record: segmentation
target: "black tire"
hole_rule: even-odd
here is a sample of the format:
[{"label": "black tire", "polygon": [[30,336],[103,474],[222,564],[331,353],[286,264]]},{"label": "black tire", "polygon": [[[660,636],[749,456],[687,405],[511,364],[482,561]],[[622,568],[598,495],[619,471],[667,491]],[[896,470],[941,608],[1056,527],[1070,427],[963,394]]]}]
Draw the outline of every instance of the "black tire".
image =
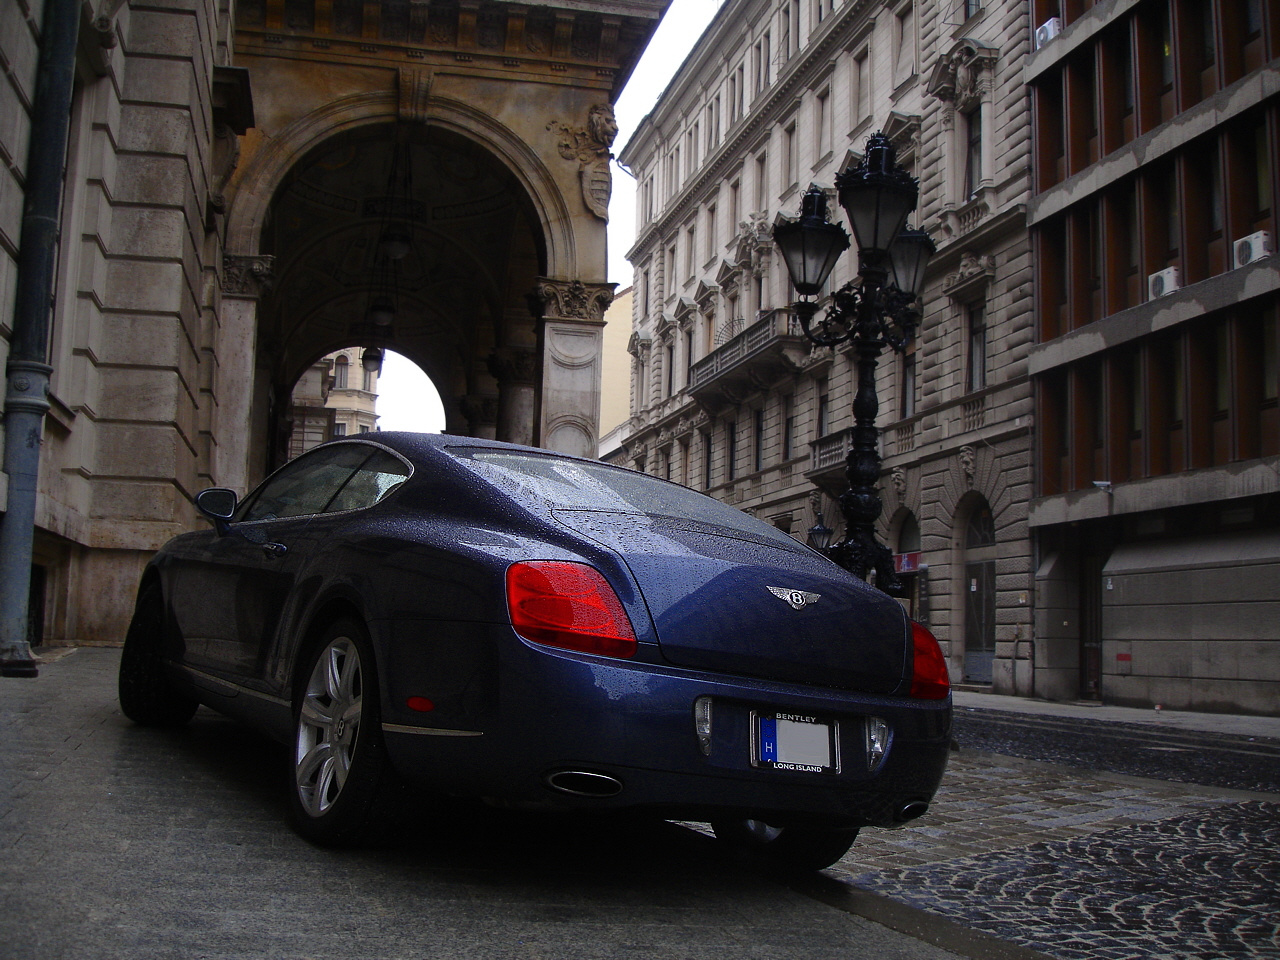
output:
[{"label": "black tire", "polygon": [[325,847],[347,847],[378,839],[387,828],[400,787],[388,760],[382,735],[376,669],[366,630],[358,621],[346,617],[333,623],[298,662],[293,704],[294,734],[289,759],[289,808],[292,825],[304,838]]},{"label": "black tire", "polygon": [[127,632],[121,658],[118,679],[118,694],[122,712],[131,720],[141,725],[162,727],[182,725],[189,721],[199,705],[196,700],[178,691],[167,673],[162,656],[165,626],[165,612],[159,584],[153,581],[140,591],[134,614]]},{"label": "black tire", "polygon": [[807,871],[823,869],[840,860],[849,849],[858,835],[858,828],[826,828],[774,827],[762,821],[749,819],[724,819],[712,821],[712,826],[718,841],[736,853],[744,854],[753,861],[781,868]]}]

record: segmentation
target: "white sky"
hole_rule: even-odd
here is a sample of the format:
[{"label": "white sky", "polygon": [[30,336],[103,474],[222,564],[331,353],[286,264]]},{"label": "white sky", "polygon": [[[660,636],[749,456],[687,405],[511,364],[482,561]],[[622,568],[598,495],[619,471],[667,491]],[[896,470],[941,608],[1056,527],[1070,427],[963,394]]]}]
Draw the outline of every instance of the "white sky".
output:
[{"label": "white sky", "polygon": [[429,378],[413,362],[398,354],[386,350],[378,383],[378,398],[375,406],[378,416],[377,427],[384,431],[441,432],[445,422],[444,410],[438,393]]},{"label": "white sky", "polygon": [[[721,0],[674,0],[614,107],[619,129],[613,152],[620,152],[666,86],[720,6]],[[406,430],[437,433],[444,428],[443,406],[432,383],[413,362],[387,350],[378,384],[378,428],[382,430]],[[635,181],[615,163],[608,230],[608,279],[622,289],[632,284],[632,268],[625,256],[635,239]]]}]

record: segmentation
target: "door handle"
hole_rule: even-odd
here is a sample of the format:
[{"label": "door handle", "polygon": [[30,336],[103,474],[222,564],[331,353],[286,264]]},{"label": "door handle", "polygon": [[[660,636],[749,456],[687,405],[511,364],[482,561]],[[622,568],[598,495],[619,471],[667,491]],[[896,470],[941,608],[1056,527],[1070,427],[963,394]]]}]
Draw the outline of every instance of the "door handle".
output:
[{"label": "door handle", "polygon": [[277,542],[267,542],[260,545],[264,552],[271,556],[282,556],[287,553],[288,548],[285,544]]}]

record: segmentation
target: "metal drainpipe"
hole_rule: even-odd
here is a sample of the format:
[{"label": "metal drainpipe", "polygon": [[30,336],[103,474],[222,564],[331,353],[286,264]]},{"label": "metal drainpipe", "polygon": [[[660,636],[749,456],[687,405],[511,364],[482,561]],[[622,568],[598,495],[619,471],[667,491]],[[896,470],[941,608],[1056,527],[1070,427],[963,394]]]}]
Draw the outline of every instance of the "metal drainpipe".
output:
[{"label": "metal drainpipe", "polygon": [[8,677],[36,677],[38,670],[27,639],[29,598],[41,439],[51,367],[46,363],[54,261],[60,229],[59,215],[74,77],[80,0],[45,0],[40,49],[32,108],[23,221],[21,229],[12,338],[6,371],[4,469],[8,477],[8,497],[0,533],[0,675]]}]

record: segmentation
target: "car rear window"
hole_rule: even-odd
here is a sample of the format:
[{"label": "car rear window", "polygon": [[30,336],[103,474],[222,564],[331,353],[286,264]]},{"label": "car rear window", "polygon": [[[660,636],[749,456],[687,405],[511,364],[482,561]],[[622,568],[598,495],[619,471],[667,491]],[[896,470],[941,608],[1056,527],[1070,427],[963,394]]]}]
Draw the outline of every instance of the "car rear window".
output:
[{"label": "car rear window", "polygon": [[519,501],[534,497],[553,508],[644,515],[715,527],[792,545],[797,541],[773,527],[721,502],[679,485],[630,470],[602,464],[544,455],[479,448],[448,448],[451,453],[482,478],[504,490]]}]

